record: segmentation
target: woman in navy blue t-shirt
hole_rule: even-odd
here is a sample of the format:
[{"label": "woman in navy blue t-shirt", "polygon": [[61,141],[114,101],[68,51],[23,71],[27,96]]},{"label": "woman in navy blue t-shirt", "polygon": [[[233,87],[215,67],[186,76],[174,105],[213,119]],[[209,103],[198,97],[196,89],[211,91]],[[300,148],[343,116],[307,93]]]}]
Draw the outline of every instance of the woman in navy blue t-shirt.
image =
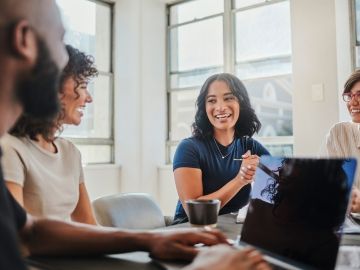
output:
[{"label": "woman in navy blue t-shirt", "polygon": [[251,186],[260,155],[270,154],[262,145],[251,137],[254,133],[259,131],[261,124],[251,106],[248,94],[244,85],[238,78],[231,74],[224,73],[214,75],[208,78],[202,87],[196,103],[197,109],[193,126],[193,136],[182,141],[177,148],[174,158],[173,168],[176,186],[179,198],[173,223],[179,223],[187,221],[187,216],[183,206],[186,199],[219,199],[221,203],[220,214],[236,211],[248,203]]}]

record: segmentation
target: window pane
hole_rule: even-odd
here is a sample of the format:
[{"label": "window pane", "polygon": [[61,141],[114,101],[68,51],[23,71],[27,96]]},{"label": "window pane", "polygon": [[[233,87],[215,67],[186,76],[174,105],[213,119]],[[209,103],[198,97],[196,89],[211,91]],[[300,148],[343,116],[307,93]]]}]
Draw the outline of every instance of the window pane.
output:
[{"label": "window pane", "polygon": [[243,11],[236,13],[236,62],[244,62],[254,60],[254,59],[259,60],[265,58],[272,58],[291,54],[290,17],[289,1],[288,3],[287,1]]},{"label": "window pane", "polygon": [[236,9],[245,7],[257,4],[266,2],[266,0],[236,0],[235,3],[235,7]]},{"label": "window pane", "polygon": [[171,111],[170,115],[171,115],[170,123],[171,133],[170,140],[174,141],[182,139],[191,136],[191,124],[193,123],[195,115],[195,102],[197,97],[199,93],[199,90],[187,90],[183,91],[178,91],[170,93],[171,103]]},{"label": "window pane", "polygon": [[111,104],[111,100],[110,96],[111,92],[111,81],[109,76],[100,76],[94,80],[94,82],[89,85],[89,90],[93,98],[93,102],[86,106],[85,112],[80,125],[76,126],[72,125],[66,126],[62,134],[62,135],[67,137],[82,138],[111,138],[111,106],[108,104]]},{"label": "window pane", "polygon": [[262,127],[258,135],[261,137],[286,136],[293,136],[292,117],[292,84],[291,75],[277,77],[248,80],[244,81],[244,83],[250,96],[251,101],[258,117],[262,124]]},{"label": "window pane", "polygon": [[170,8],[170,25],[191,21],[195,19],[200,19],[214,14],[218,14],[224,11],[223,1],[215,0],[199,0],[195,1],[191,1],[186,3],[175,5]]},{"label": "window pane", "polygon": [[356,25],[356,44],[359,45],[360,45],[360,0],[356,0],[355,3],[355,9]]},{"label": "window pane", "polygon": [[223,26],[222,17],[218,17],[174,28],[170,30],[171,56],[170,54],[171,64],[171,70],[172,72],[189,70],[206,67],[214,67],[223,66]]},{"label": "window pane", "polygon": [[[84,52],[95,57],[97,66],[100,71],[111,72],[111,6],[104,3],[99,4],[86,0],[57,0],[58,5],[59,5],[65,26],[67,31],[65,37],[65,42],[70,44]],[[78,14],[86,14],[86,16],[81,16]]]},{"label": "window pane", "polygon": [[236,71],[239,77],[243,80],[247,79],[251,79],[259,77],[267,77],[281,75],[286,74],[290,74],[292,71],[292,67],[291,56],[286,56],[284,57],[280,57],[272,59],[267,59],[257,60],[241,63],[236,64]]},{"label": "window pane", "polygon": [[269,145],[265,144],[266,149],[270,152],[271,155],[276,156],[284,156],[289,157],[293,155],[293,145],[290,144],[286,145]]},{"label": "window pane", "polygon": [[360,47],[358,46],[355,47],[355,52],[356,64],[355,62],[356,68],[359,68],[360,66]]},{"label": "window pane", "polygon": [[171,75],[171,88],[174,89],[179,88],[192,87],[196,86],[197,87],[202,85],[208,77],[214,74],[223,72],[223,68],[221,67],[217,67],[219,68],[211,68],[201,69],[194,71],[176,74]]},{"label": "window pane", "polygon": [[82,155],[82,163],[84,164],[99,163],[108,163],[112,162],[112,147],[109,145],[77,145],[77,147],[80,151]]}]

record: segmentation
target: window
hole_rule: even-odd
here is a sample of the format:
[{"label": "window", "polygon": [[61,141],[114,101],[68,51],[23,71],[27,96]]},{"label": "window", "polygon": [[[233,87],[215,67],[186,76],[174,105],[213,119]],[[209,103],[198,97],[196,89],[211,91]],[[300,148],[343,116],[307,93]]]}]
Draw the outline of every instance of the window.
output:
[{"label": "window", "polygon": [[[88,86],[94,102],[87,106],[80,126],[65,126],[64,130],[61,135],[73,141],[81,151],[84,163],[108,163],[113,162],[113,103],[112,105],[113,96],[112,46],[112,5],[101,1],[77,0],[57,0],[66,29],[65,42],[74,46],[82,51],[95,57],[95,62],[99,72],[99,76]],[[81,16],[81,14],[86,14],[86,16]]]},{"label": "window", "polygon": [[354,41],[355,53],[354,66],[356,69],[360,68],[360,1],[358,0],[353,0],[353,5],[354,23]]},{"label": "window", "polygon": [[195,111],[195,101],[201,86],[207,77],[215,73],[226,72],[236,74],[245,84],[249,93],[254,108],[262,124],[262,128],[257,136],[258,140],[265,144],[273,155],[292,155],[293,145],[292,114],[292,79],[290,13],[289,0],[222,0],[194,0],[184,1],[168,6],[168,55],[169,61],[168,76],[168,105],[169,109],[168,162],[172,158],[177,145],[180,140],[191,135],[191,125],[194,119]]}]

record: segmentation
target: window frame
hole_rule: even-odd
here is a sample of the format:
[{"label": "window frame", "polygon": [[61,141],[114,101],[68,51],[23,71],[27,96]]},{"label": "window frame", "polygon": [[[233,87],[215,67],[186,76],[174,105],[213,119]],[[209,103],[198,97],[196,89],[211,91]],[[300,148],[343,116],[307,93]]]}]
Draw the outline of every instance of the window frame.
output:
[{"label": "window frame", "polygon": [[85,146],[110,146],[110,151],[109,162],[90,162],[85,164],[89,165],[110,164],[115,164],[115,154],[114,125],[114,110],[115,106],[114,101],[115,90],[114,85],[114,63],[113,59],[114,55],[114,12],[115,2],[110,0],[86,0],[86,1],[95,3],[97,5],[102,5],[110,8],[110,13],[110,44],[109,67],[109,71],[105,71],[99,70],[99,76],[108,77],[109,81],[109,102],[108,102],[110,118],[109,121],[110,127],[109,134],[109,138],[95,138],[97,137],[89,138],[74,137],[68,136],[64,136],[60,134],[61,137],[66,139],[70,141],[76,145]]},{"label": "window frame", "polygon": [[[171,76],[178,73],[171,72],[171,37],[170,33],[171,29],[187,24],[194,23],[219,16],[223,16],[223,60],[224,58],[223,67],[223,72],[235,74],[236,70],[236,22],[235,18],[237,12],[274,4],[282,2],[287,2],[291,0],[267,0],[261,3],[259,3],[240,8],[235,8],[235,0],[222,0],[224,3],[224,12],[208,16],[177,24],[170,25],[170,7],[177,5],[197,0],[179,0],[167,5],[166,13],[167,17],[166,53],[166,72],[167,116],[167,124],[166,131],[167,129],[166,144],[166,163],[171,165],[171,147],[178,145],[180,141],[176,140],[170,140],[171,136],[171,94],[177,91],[198,90],[202,85],[191,86],[193,87],[177,88],[171,88]],[[291,136],[281,136],[263,137],[253,136],[258,140],[265,145],[290,145],[294,146],[294,134]],[[186,70],[187,73],[199,71],[197,68],[192,70]],[[208,70],[209,67],[203,68]],[[260,79],[264,77],[257,77]],[[276,77],[277,75],[271,77]]]}]

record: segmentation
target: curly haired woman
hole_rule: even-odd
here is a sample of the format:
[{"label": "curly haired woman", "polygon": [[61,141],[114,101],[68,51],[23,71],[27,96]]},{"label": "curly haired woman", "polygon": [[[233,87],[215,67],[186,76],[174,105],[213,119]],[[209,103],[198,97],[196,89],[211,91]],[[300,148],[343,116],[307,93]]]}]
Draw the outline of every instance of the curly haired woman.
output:
[{"label": "curly haired woman", "polygon": [[66,47],[69,57],[69,61],[62,74],[59,86],[59,96],[62,109],[56,119],[40,120],[27,115],[22,116],[8,135],[4,136],[2,143],[4,154],[3,159],[4,177],[7,187],[18,202],[32,215],[74,221],[91,224],[96,224],[85,185],[80,152],[70,141],[56,136],[57,131],[61,131],[63,124],[79,125],[87,103],[93,102],[87,88],[89,80],[98,75],[93,58],[68,45]]}]

